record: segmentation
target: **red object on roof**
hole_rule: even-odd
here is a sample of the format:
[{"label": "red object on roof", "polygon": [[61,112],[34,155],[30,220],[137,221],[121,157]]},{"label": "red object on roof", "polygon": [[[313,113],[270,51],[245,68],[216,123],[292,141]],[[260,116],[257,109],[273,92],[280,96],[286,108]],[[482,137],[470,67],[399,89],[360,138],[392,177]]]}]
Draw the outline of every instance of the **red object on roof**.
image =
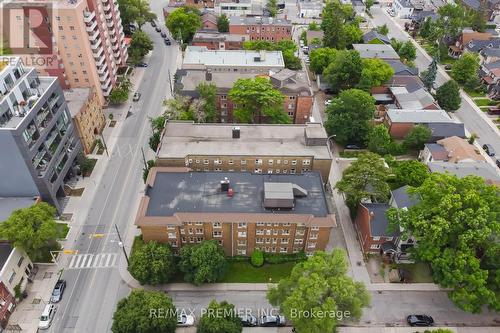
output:
[{"label": "red object on roof", "polygon": [[233,189],[231,188],[229,188],[227,194],[228,197],[232,197],[233,195]]},{"label": "red object on roof", "polygon": [[125,36],[124,41],[126,45],[130,45],[132,38],[128,37],[126,37]]}]

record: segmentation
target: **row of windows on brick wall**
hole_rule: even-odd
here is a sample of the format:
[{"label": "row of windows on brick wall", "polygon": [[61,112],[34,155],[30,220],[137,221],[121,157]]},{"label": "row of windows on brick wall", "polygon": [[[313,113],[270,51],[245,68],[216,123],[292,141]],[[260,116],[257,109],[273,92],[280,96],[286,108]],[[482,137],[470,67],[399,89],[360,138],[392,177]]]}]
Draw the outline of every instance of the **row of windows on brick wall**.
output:
[{"label": "row of windows on brick wall", "polygon": [[[225,160],[217,159],[213,160],[207,159],[203,159],[203,161],[200,159],[194,159],[194,164],[199,164],[203,163],[203,164],[207,165],[211,162],[216,165],[223,165]],[[268,159],[267,162],[268,165],[275,165],[274,161],[278,165],[282,164],[282,160],[278,159],[276,161],[273,159]],[[283,165],[287,165],[290,163],[292,165],[297,165],[297,160],[283,160]],[[311,164],[311,160],[309,159],[302,160],[302,165],[307,166]],[[263,165],[263,159],[257,158],[254,163],[257,165]],[[232,159],[227,160],[227,164],[232,165],[236,162]],[[193,164],[193,158],[188,158],[186,162],[189,164]],[[240,160],[240,165],[247,165],[247,160]]]}]

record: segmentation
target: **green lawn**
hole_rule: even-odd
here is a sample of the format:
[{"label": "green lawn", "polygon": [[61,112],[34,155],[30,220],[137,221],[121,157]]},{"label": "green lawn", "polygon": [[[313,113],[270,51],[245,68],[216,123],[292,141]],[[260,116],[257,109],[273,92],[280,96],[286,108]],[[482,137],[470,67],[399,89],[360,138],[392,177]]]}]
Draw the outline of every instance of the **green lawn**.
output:
[{"label": "green lawn", "polygon": [[226,283],[266,283],[271,282],[276,283],[281,279],[289,276],[296,263],[294,262],[290,262],[279,264],[265,264],[264,266],[257,268],[251,265],[249,261],[240,261],[236,262],[229,262],[228,270],[225,277],[217,282]]},{"label": "green lawn", "polygon": [[426,263],[416,263],[412,264],[398,264],[397,267],[405,270],[409,272],[410,276],[410,282],[415,283],[431,283],[433,282],[432,278],[432,274],[429,265]]},{"label": "green lawn", "polygon": [[58,234],[58,239],[65,239],[69,231],[69,228],[67,223],[57,223],[56,226]]},{"label": "green lawn", "polygon": [[487,98],[477,98],[473,100],[476,105],[480,107],[483,106],[493,106],[498,104],[498,101],[491,100]]},{"label": "green lawn", "polygon": [[464,88],[464,91],[472,98],[481,97],[485,97],[485,93],[483,92],[479,92],[472,90]]}]

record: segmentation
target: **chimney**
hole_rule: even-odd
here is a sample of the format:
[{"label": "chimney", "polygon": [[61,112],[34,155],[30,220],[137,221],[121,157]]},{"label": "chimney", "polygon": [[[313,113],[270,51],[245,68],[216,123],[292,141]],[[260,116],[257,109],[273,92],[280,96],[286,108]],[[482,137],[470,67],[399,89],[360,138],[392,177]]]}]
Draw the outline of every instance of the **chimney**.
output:
[{"label": "chimney", "polygon": [[239,126],[235,126],[234,128],[233,126],[232,133],[232,138],[235,139],[239,139],[240,137],[240,128]]},{"label": "chimney", "polygon": [[207,69],[206,73],[205,74],[205,80],[208,81],[212,81],[212,74],[210,69]]},{"label": "chimney", "polygon": [[223,178],[225,179],[220,181],[221,186],[220,189],[221,187],[221,192],[228,192],[230,184],[230,182],[228,178],[226,177]]}]

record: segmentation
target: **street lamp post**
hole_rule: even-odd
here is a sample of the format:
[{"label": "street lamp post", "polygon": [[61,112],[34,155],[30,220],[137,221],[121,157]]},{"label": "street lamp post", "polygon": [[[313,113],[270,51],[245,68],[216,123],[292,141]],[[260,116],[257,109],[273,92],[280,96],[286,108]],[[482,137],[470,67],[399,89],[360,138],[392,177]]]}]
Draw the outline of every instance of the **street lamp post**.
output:
[{"label": "street lamp post", "polygon": [[117,224],[115,224],[115,228],[119,239],[119,245],[122,249],[127,262],[127,265],[130,265],[128,256],[125,249],[125,245],[123,244],[122,240]]}]

